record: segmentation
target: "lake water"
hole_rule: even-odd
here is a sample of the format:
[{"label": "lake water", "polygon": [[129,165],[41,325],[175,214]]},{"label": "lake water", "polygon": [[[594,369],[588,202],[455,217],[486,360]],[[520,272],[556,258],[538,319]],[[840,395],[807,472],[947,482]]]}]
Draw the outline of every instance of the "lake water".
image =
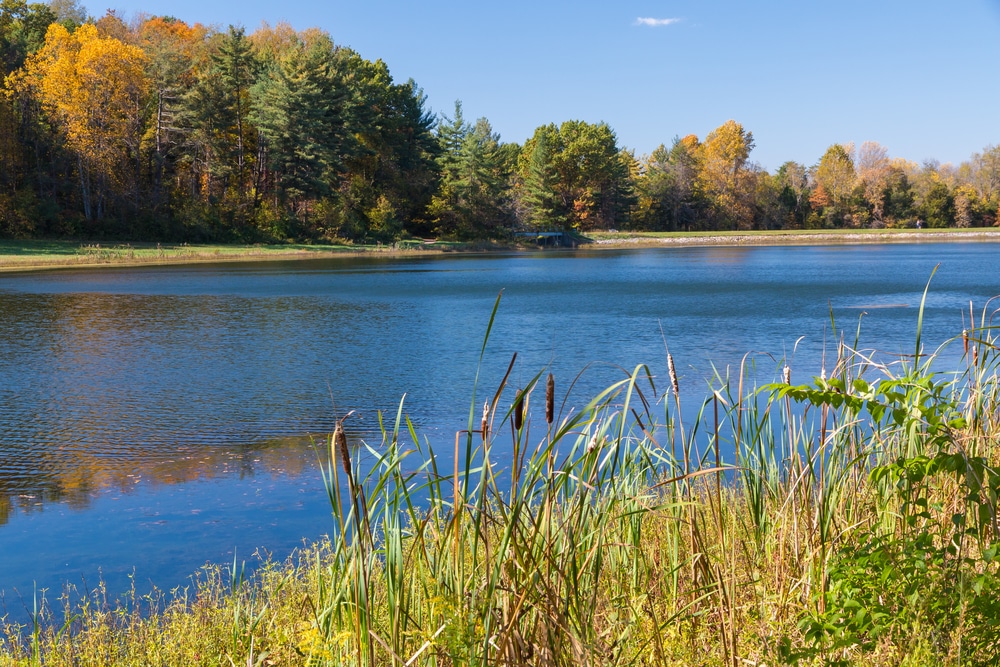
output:
[{"label": "lake water", "polygon": [[[660,385],[666,385],[666,344],[677,361],[683,389],[694,402],[704,397],[712,367],[737,369],[744,353],[752,352],[760,381],[769,381],[787,358],[797,383],[819,374],[824,356],[836,356],[830,313],[851,342],[861,321],[861,345],[888,360],[913,351],[919,300],[935,265],[941,264],[927,299],[924,339],[928,348],[961,334],[971,301],[977,313],[1000,292],[996,243],[875,245],[722,247],[389,258],[361,257],[251,264],[72,270],[0,276],[0,588],[8,611],[30,606],[33,586],[58,592],[62,583],[106,580],[112,590],[123,590],[133,576],[139,589],[184,585],[201,564],[247,558],[260,546],[282,559],[305,539],[316,539],[333,527],[309,437],[323,438],[339,415],[356,410],[348,424],[353,438],[378,443],[377,410],[394,414],[401,397],[420,435],[446,450],[467,419],[476,365],[491,310],[500,290],[504,293],[485,359],[480,397],[493,392],[514,352],[519,354],[511,384],[522,385],[544,368],[554,371],[560,396],[585,367],[566,405],[577,405],[639,363],[648,363]],[[944,355],[954,361],[962,352],[958,343]]]}]

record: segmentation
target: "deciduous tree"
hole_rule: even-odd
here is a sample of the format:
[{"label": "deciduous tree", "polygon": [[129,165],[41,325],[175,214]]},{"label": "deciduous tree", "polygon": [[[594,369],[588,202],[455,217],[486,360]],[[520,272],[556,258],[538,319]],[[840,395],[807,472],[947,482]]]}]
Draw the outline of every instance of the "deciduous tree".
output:
[{"label": "deciduous tree", "polygon": [[889,184],[890,168],[890,162],[887,149],[876,142],[868,141],[862,143],[857,153],[857,177],[863,187],[864,197],[870,208],[873,228],[885,226],[884,219],[886,190]]},{"label": "deciduous tree", "polygon": [[522,195],[529,224],[536,226],[562,226],[583,230],[613,227],[620,220],[624,220],[634,200],[630,176],[630,156],[622,153],[614,133],[606,123],[592,124],[581,121],[568,121],[557,127],[553,124],[537,128],[534,136],[525,143],[519,163],[519,174],[522,185]]},{"label": "deciduous tree", "polygon": [[141,136],[142,100],[147,91],[146,58],[142,50],[113,38],[101,38],[95,26],[88,24],[81,26],[71,33],[59,23],[50,25],[43,48],[27,60],[23,80],[59,123],[68,144],[77,156],[81,196],[85,217],[92,220],[101,218],[104,214],[107,196],[129,194],[134,206],[138,207],[138,159]]},{"label": "deciduous tree", "polygon": [[827,211],[827,217],[833,219],[834,224],[843,224],[850,212],[850,200],[856,186],[856,173],[853,156],[853,145],[833,144],[826,151],[822,157],[815,173],[815,180],[829,199],[829,204],[826,208],[832,207],[833,211]]},{"label": "deciduous tree", "polygon": [[748,167],[748,157],[754,146],[753,135],[734,120],[730,120],[709,133],[701,147],[701,158],[699,182],[710,201],[721,224],[737,229],[749,229],[753,224],[753,210],[752,206],[754,186],[752,171]]}]

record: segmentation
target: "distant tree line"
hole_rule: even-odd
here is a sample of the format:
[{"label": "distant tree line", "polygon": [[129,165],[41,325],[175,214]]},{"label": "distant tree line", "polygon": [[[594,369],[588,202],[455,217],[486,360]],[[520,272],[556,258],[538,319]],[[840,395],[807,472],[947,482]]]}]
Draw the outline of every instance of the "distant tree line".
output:
[{"label": "distant tree line", "polygon": [[741,124],[730,120],[701,139],[689,134],[640,157],[621,146],[609,125],[575,121],[540,126],[523,145],[503,142],[484,117],[469,123],[457,102],[451,115],[432,115],[416,82],[397,83],[382,60],[371,62],[316,28],[299,32],[284,24],[262,27],[248,35],[241,27],[218,31],[170,17],[145,17],[126,23],[112,11],[94,21],[72,0],[28,4],[22,0],[0,0],[0,237],[66,236],[204,241],[314,241],[391,242],[407,236],[463,239],[506,238],[516,231],[550,229],[720,230],[995,225],[1000,201],[1000,148],[991,145],[958,166],[893,160],[877,142],[831,146],[813,167],[787,161],[772,175],[750,159],[755,139]]}]

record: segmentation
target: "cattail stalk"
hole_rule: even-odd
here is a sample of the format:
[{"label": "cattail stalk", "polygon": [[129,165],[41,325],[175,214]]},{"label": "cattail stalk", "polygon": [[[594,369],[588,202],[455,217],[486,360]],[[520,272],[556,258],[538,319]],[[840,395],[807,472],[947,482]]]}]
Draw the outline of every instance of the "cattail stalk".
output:
[{"label": "cattail stalk", "polygon": [[552,373],[549,373],[547,378],[546,389],[546,401],[545,414],[546,422],[550,427],[554,420],[554,393],[555,389],[554,382],[554,377]]},{"label": "cattail stalk", "polygon": [[485,401],[483,409],[481,424],[481,433],[484,444],[487,442],[489,435],[489,403]]},{"label": "cattail stalk", "polygon": [[667,357],[669,377],[675,395],[679,396],[679,384],[672,355],[673,354],[668,353]]},{"label": "cattail stalk", "polygon": [[524,392],[519,389],[516,394],[514,408],[513,419],[515,430],[520,431],[523,425],[524,415]]},{"label": "cattail stalk", "polygon": [[348,444],[345,432],[343,426],[343,419],[337,421],[333,437],[342,466],[347,476],[349,481],[352,480],[352,469]]}]

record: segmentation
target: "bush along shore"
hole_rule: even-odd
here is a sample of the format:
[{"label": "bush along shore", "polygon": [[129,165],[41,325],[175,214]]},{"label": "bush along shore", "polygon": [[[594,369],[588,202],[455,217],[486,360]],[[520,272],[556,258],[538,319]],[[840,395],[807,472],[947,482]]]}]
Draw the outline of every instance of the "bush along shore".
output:
[{"label": "bush along shore", "polygon": [[[962,345],[961,366],[945,373],[922,347],[918,325],[913,357],[883,366],[841,339],[835,362],[807,384],[792,384],[789,370],[775,383],[755,387],[742,371],[734,379],[717,377],[698,405],[684,407],[693,391],[679,385],[671,356],[662,382],[641,365],[577,410],[557,412],[555,378],[542,372],[516,393],[503,381],[485,397],[473,393],[467,427],[456,434],[452,461],[443,466],[405,418],[403,409],[386,421],[380,445],[349,446],[342,418],[323,450],[323,470],[333,515],[330,540],[302,550],[286,562],[265,562],[250,576],[234,564],[202,571],[194,585],[168,596],[131,594],[111,601],[100,589],[73,603],[41,605],[29,625],[4,624],[0,638],[0,665],[840,665],[994,665],[1000,658],[1000,574],[998,570],[998,359],[987,308],[949,345]],[[696,406],[698,417],[686,424],[679,416]]]}]

